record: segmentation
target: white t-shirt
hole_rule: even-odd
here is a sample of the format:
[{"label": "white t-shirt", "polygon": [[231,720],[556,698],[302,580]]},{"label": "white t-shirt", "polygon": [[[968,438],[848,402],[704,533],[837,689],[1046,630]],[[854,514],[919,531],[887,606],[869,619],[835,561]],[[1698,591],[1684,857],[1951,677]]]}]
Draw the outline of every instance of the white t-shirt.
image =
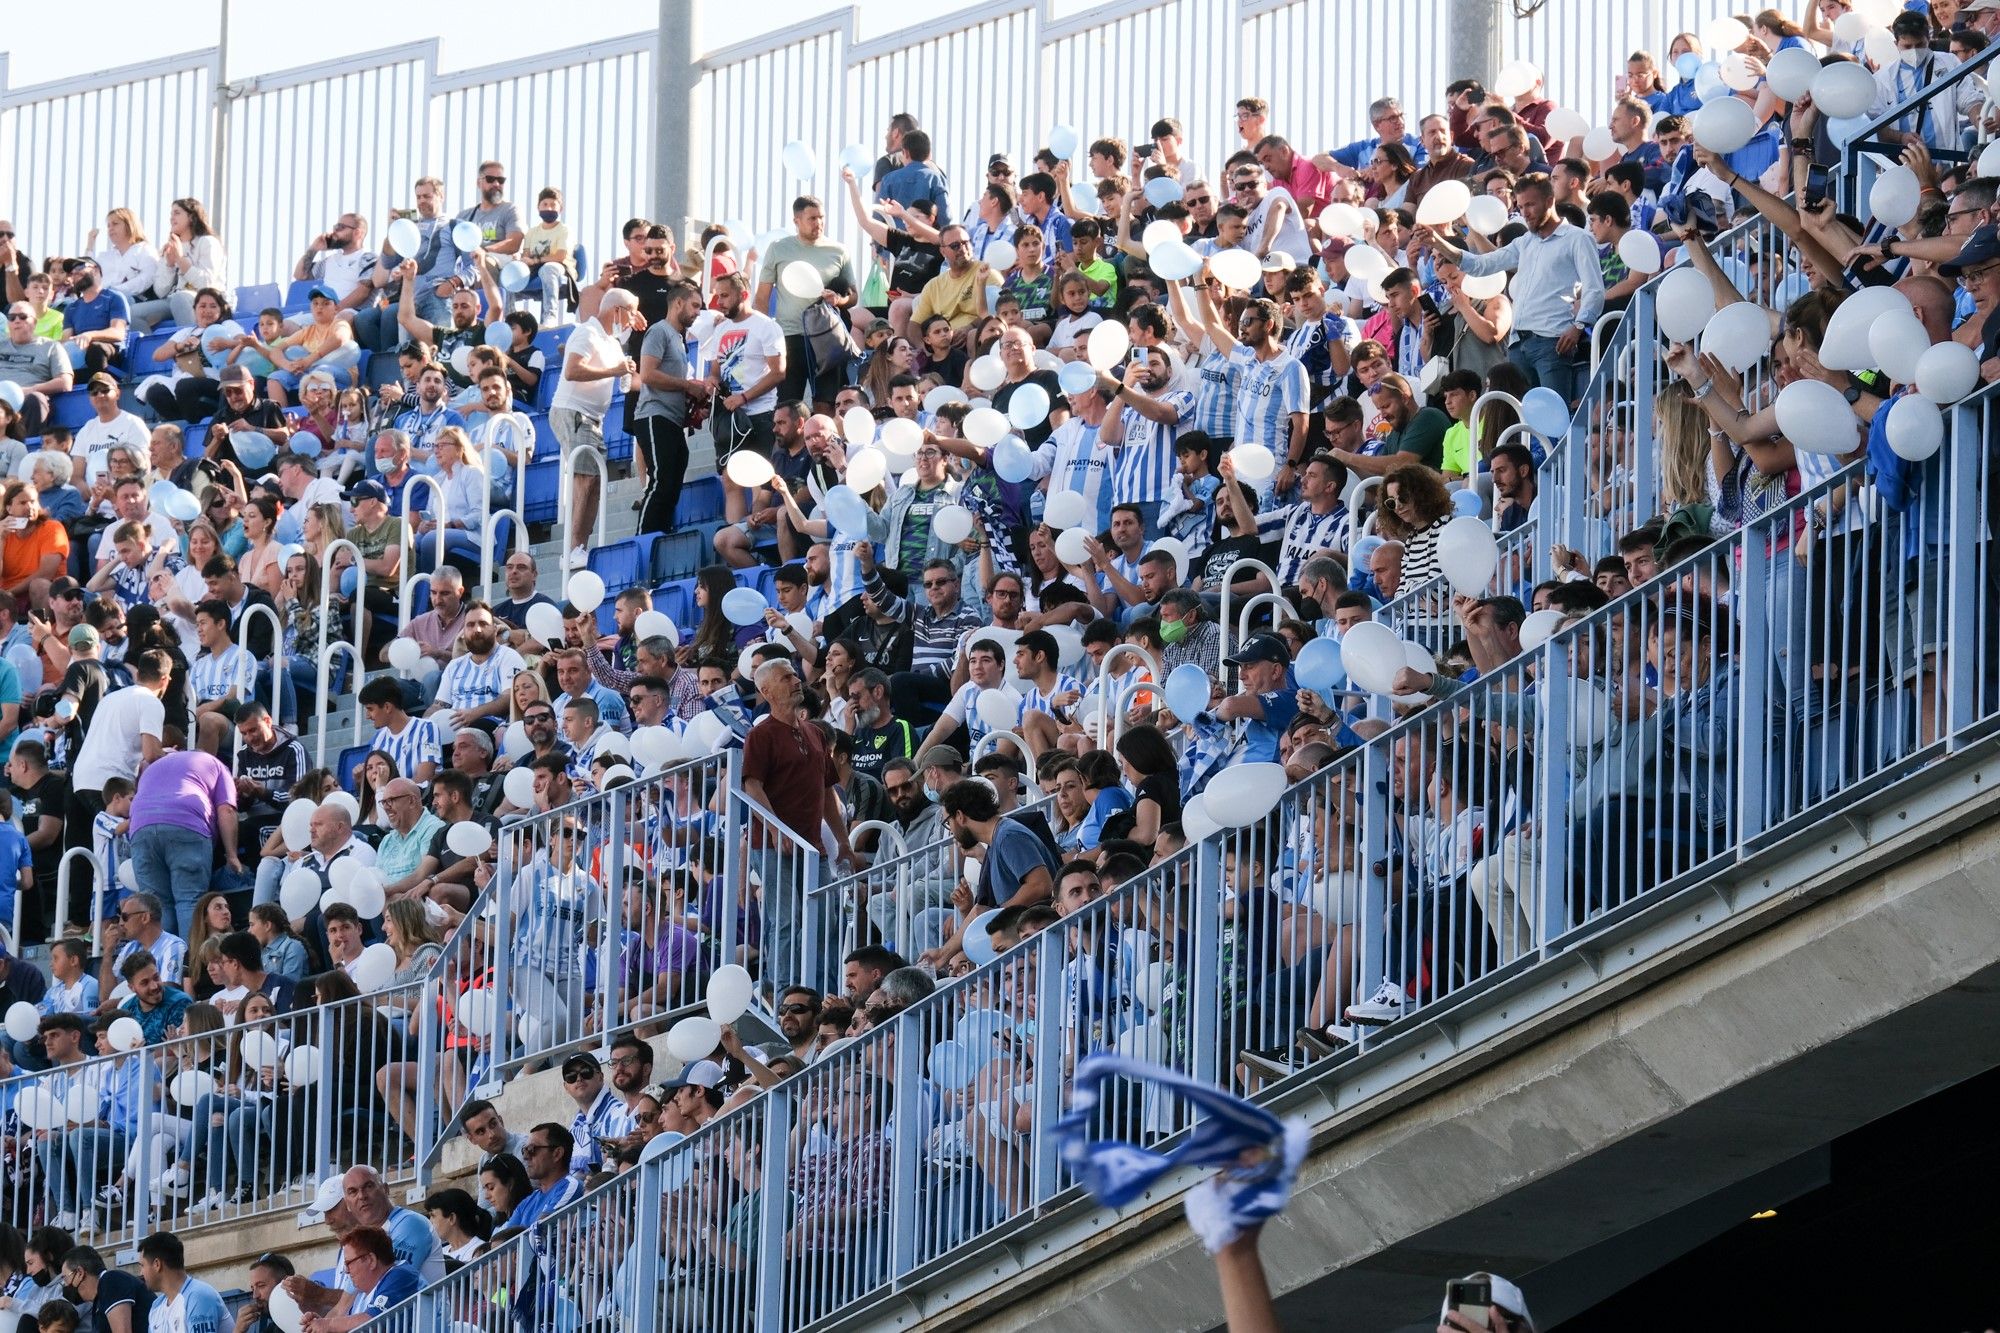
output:
[{"label": "white t-shirt", "polygon": [[[706,309],[698,314],[689,334],[697,342],[704,367],[719,365],[728,392],[740,392],[766,376],[774,359],[783,357],[785,343],[782,329],[774,319],[752,310],[739,320],[727,320],[718,312]],[[744,404],[744,410],[753,416],[775,410],[778,389],[774,387]]]},{"label": "white t-shirt", "polygon": [[1306,262],[1315,253],[1307,236],[1298,203],[1284,186],[1272,185],[1248,219],[1246,240],[1253,249],[1261,237],[1274,202],[1280,199],[1285,201],[1285,212],[1274,236],[1264,251],[1267,256],[1273,250],[1284,251],[1296,263]]},{"label": "white t-shirt", "polygon": [[[625,347],[593,318],[579,323],[565,344],[563,364],[565,369],[571,357],[580,358],[587,368],[603,369],[622,365],[626,358]],[[551,402],[551,410],[573,410],[588,416],[600,418],[607,412],[618,382],[616,377],[579,381],[562,376]]]},{"label": "white t-shirt", "polygon": [[165,713],[161,698],[135,685],[108,692],[100,701],[72,767],[72,786],[77,791],[101,791],[105,782],[112,777],[137,778],[143,736],[162,739]]},{"label": "white t-shirt", "polygon": [[94,484],[107,465],[107,451],[114,443],[136,447],[142,468],[148,466],[149,432],[144,422],[134,414],[122,411],[108,423],[94,416],[77,429],[72,442],[72,458],[82,463],[86,483]]},{"label": "white t-shirt", "polygon": [[[92,572],[116,558],[116,545],[112,535],[125,524],[122,518],[100,531],[92,545]],[[173,527],[172,520],[156,510],[144,521],[151,533],[151,549],[156,550],[170,544],[178,545],[178,536]],[[206,586],[204,581],[201,596],[193,599],[197,601],[206,596]]]}]

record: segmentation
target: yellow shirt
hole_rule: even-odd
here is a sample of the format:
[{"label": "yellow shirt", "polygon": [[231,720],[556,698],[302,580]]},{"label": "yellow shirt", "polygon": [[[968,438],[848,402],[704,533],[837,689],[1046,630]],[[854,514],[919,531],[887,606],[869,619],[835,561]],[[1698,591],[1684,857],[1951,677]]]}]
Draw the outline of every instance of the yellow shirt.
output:
[{"label": "yellow shirt", "polygon": [[968,266],[963,276],[955,276],[947,269],[928,282],[919,294],[913,316],[913,327],[920,329],[923,323],[933,315],[945,315],[954,330],[966,328],[984,312],[982,276],[986,271],[976,263]]}]

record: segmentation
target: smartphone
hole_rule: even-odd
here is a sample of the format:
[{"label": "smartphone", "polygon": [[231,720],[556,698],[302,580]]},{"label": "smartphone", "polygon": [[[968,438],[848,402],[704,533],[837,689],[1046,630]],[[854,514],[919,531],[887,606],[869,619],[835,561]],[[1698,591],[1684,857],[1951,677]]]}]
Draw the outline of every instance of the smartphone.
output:
[{"label": "smartphone", "polygon": [[1446,1316],[1457,1315],[1461,1321],[1474,1328],[1485,1329],[1489,1327],[1489,1309],[1493,1305],[1490,1280],[1478,1279],[1448,1281],[1441,1323]]},{"label": "smartphone", "polygon": [[1147,351],[1143,348],[1132,348],[1130,362],[1143,368],[1147,363]]},{"label": "smartphone", "polygon": [[1136,158],[1144,159],[1154,155],[1157,150],[1157,145],[1151,142],[1139,142],[1134,145],[1132,152]]},{"label": "smartphone", "polygon": [[1419,303],[1421,309],[1426,316],[1436,316],[1440,314],[1440,310],[1433,296],[1427,292],[1420,294]]}]

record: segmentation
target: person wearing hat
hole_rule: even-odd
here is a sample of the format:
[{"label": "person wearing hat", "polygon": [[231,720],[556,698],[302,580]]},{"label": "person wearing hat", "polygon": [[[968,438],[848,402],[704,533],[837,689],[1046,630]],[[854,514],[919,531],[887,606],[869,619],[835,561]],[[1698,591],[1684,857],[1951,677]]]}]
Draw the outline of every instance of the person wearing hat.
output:
[{"label": "person wearing hat", "polygon": [[93,416],[77,428],[73,441],[72,452],[84,457],[86,484],[95,485],[105,472],[110,447],[121,444],[131,448],[139,459],[149,458],[150,435],[146,425],[139,417],[121,407],[118,381],[110,374],[100,371],[90,375],[85,385]]},{"label": "person wearing hat", "polygon": [[65,264],[72,299],[63,307],[64,347],[74,370],[95,374],[121,363],[132,318],[131,304],[123,293],[105,286],[96,260],[76,257]]},{"label": "person wearing hat", "polygon": [[662,1096],[659,1123],[660,1131],[691,1134],[715,1115],[726,1099],[723,1091],[724,1073],[721,1065],[711,1060],[703,1059],[687,1063],[676,1077],[656,1086]]},{"label": "person wearing hat", "polygon": [[234,464],[240,472],[254,472],[239,457],[231,438],[237,432],[255,432],[268,438],[276,449],[284,449],[290,437],[290,425],[281,406],[258,394],[255,379],[247,366],[232,363],[218,373],[220,403],[211,420],[206,442],[208,457],[218,465]]},{"label": "person wearing hat", "polygon": [[1225,721],[1244,722],[1241,762],[1277,762],[1279,741],[1297,713],[1296,690],[1288,687],[1290,656],[1284,641],[1275,634],[1259,632],[1242,643],[1236,653],[1225,660],[1225,664],[1238,669],[1239,691],[1214,707],[1215,716]]},{"label": "person wearing hat", "polygon": [[246,343],[276,367],[265,382],[272,401],[281,408],[289,405],[289,396],[297,391],[302,377],[317,367],[335,374],[345,372],[351,380],[361,360],[361,347],[355,340],[352,325],[339,317],[339,301],[334,289],[322,281],[309,288],[310,319],[296,330],[268,344],[253,334]]},{"label": "person wearing hat", "polygon": [[579,1052],[566,1058],[560,1069],[564,1090],[578,1108],[569,1126],[574,1145],[569,1165],[571,1175],[582,1177],[603,1168],[604,1156],[601,1140],[609,1135],[609,1129],[622,1100],[606,1086],[602,1067],[594,1055]]}]

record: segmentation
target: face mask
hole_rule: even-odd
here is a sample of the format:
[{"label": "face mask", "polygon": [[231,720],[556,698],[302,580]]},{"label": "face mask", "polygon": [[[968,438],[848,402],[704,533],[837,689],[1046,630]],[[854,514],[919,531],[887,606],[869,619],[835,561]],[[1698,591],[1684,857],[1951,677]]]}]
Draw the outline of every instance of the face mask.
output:
[{"label": "face mask", "polygon": [[1932,54],[1927,48],[1898,49],[1898,57],[1902,64],[1909,67],[1914,67],[1920,65]]},{"label": "face mask", "polygon": [[1185,640],[1188,630],[1187,622],[1183,621],[1163,621],[1160,626],[1160,636],[1163,642],[1169,645],[1175,645]]},{"label": "face mask", "polygon": [[85,1303],[84,1298],[79,1290],[74,1285],[64,1284],[62,1290],[64,1299],[73,1305],[81,1305]]},{"label": "face mask", "polygon": [[925,783],[922,789],[925,798],[930,801],[935,802],[940,799],[940,794],[931,784]]},{"label": "face mask", "polygon": [[541,210],[539,213],[540,220],[546,224],[553,224],[559,219],[560,215],[558,211],[554,210]]}]

